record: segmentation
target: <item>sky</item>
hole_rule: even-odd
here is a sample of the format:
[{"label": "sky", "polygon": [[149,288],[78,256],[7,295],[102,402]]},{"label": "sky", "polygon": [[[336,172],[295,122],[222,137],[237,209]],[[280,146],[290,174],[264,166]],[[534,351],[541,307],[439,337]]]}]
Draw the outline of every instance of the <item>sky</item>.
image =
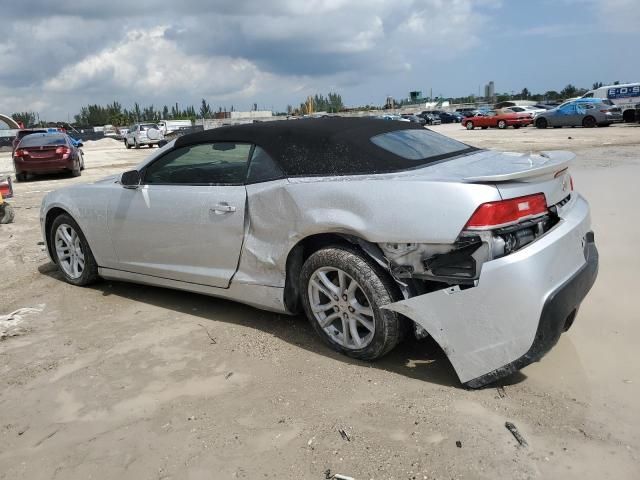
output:
[{"label": "sky", "polygon": [[637,47],[640,43],[640,0],[169,0],[82,0],[3,0],[0,36],[0,114],[35,110],[43,120],[72,120],[82,105],[118,101],[127,108],[136,101],[143,105],[197,105],[204,97],[213,108],[234,106],[235,110],[249,110],[255,102],[260,109],[283,111],[288,104],[297,105],[309,94],[340,92],[346,105],[383,104],[387,95],[403,99],[412,89],[448,98],[478,93],[487,81],[494,80],[497,92],[560,90],[569,83],[589,89],[594,82],[640,81]]}]

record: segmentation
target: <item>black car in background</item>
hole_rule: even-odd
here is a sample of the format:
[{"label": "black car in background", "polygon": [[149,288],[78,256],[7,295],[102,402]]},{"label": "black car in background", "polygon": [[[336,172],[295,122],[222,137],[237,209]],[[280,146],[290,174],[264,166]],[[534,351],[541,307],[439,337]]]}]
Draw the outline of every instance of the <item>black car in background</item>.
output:
[{"label": "black car in background", "polygon": [[420,117],[424,119],[426,124],[429,125],[438,125],[442,123],[438,114],[433,111],[424,111],[419,114]]},{"label": "black car in background", "polygon": [[461,122],[462,116],[447,112],[440,112],[438,116],[443,124],[446,123],[457,123]]}]

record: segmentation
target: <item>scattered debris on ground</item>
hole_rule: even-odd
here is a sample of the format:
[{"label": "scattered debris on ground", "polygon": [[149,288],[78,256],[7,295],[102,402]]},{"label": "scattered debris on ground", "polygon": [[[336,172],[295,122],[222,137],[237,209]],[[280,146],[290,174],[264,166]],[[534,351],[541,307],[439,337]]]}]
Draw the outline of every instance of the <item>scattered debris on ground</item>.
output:
[{"label": "scattered debris on ground", "polygon": [[338,429],[338,431],[343,439],[350,442],[351,440],[351,439],[348,433],[343,429]]},{"label": "scattered debris on ground", "polygon": [[45,305],[42,304],[35,307],[29,307],[21,308],[5,315],[0,315],[0,340],[5,340],[6,338],[13,337],[25,334],[27,330],[19,326],[22,322],[24,316],[26,316],[42,312]]},{"label": "scattered debris on ground", "polygon": [[204,325],[201,324],[197,324],[200,326],[204,329],[206,333],[210,340],[210,344],[217,344],[217,342],[216,338],[211,335],[209,331]]},{"label": "scattered debris on ground", "polygon": [[509,422],[505,422],[505,426],[512,434],[518,442],[522,447],[527,447],[528,445],[527,441],[524,438],[520,433],[517,428],[513,423]]}]

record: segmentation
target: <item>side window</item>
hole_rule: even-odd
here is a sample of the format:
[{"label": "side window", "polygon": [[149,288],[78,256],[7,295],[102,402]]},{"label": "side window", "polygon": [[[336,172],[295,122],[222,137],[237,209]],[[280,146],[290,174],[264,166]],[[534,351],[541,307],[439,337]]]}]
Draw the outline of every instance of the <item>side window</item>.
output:
[{"label": "side window", "polygon": [[559,109],[559,110],[562,114],[569,115],[576,113],[576,108],[575,104],[568,104]]},{"label": "side window", "polygon": [[582,98],[593,98],[593,93],[588,93],[584,95],[583,96]]},{"label": "side window", "polygon": [[268,181],[283,178],[284,176],[282,171],[272,158],[260,147],[255,146],[250,162],[247,178],[248,184]]},{"label": "side window", "polygon": [[591,107],[585,104],[575,104],[576,114],[583,115],[587,112],[587,108]]},{"label": "side window", "polygon": [[208,185],[243,184],[246,176],[251,144],[224,142],[217,143],[206,143],[179,148],[171,151],[161,157],[146,168],[143,183],[148,184],[175,184]]}]

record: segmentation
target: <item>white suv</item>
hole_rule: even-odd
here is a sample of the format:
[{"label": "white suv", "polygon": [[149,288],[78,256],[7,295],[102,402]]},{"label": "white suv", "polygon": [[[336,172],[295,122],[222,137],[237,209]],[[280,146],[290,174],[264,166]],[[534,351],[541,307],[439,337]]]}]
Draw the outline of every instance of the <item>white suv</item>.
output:
[{"label": "white suv", "polygon": [[141,145],[147,145],[151,147],[154,145],[159,145],[164,139],[163,135],[156,124],[148,123],[141,124],[136,124],[130,127],[124,138],[124,143],[127,149],[130,149],[131,147],[140,148]]}]

